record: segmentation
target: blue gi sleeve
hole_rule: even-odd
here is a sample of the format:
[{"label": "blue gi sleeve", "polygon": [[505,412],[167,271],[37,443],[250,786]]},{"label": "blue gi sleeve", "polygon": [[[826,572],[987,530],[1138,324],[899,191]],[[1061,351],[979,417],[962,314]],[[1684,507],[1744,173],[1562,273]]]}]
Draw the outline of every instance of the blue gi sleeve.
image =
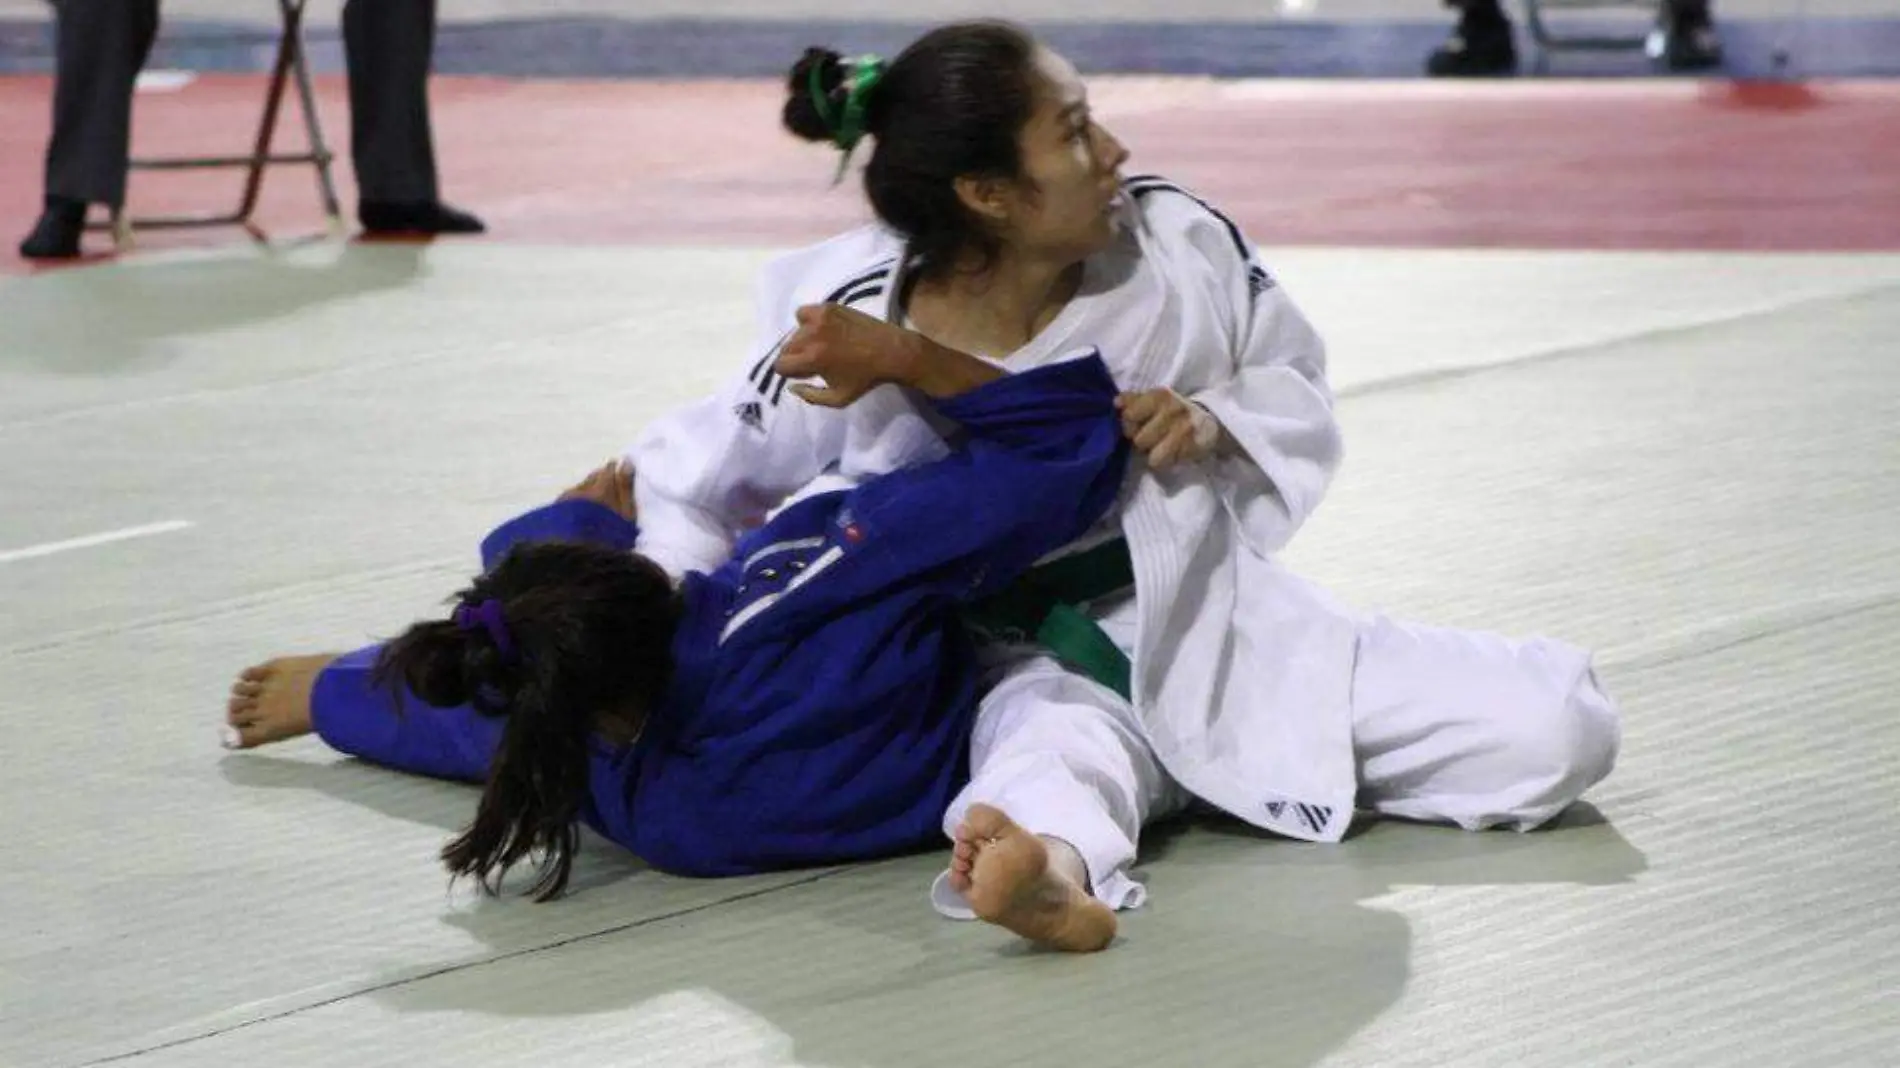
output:
[{"label": "blue gi sleeve", "polygon": [[[470,781],[483,781],[499,743],[505,720],[482,716],[468,706],[436,707],[405,691],[372,685],[371,675],[382,646],[373,646],[341,656],[320,674],[313,687],[311,705],[313,728],[324,741],[338,751],[399,769],[440,778]],[[531,510],[495,528],[481,543],[483,568],[492,567],[510,548],[525,542],[552,540],[584,540],[632,551],[638,528],[611,509],[591,501],[572,499]]]},{"label": "blue gi sleeve", "polygon": [[585,499],[569,499],[531,510],[498,526],[481,542],[481,557],[483,570],[491,569],[508,550],[523,542],[554,540],[585,541],[632,551],[639,533],[637,525],[605,506]]},{"label": "blue gi sleeve", "polygon": [[841,495],[843,502],[814,500],[803,504],[836,509],[825,536],[829,546],[776,597],[753,602],[728,626],[727,637],[748,624],[772,633],[827,618],[857,602],[906,592],[963,601],[978,599],[1010,583],[1042,557],[1083,535],[1115,502],[1123,480],[1128,450],[1113,403],[1117,389],[1099,354],[1010,375],[936,406],[963,429],[966,438],[945,459],[883,475]]},{"label": "blue gi sleeve", "polygon": [[444,779],[478,782],[484,779],[499,744],[504,720],[480,716],[467,706],[444,708],[428,705],[412,694],[371,684],[372,669],[382,646],[373,646],[341,656],[318,675],[311,693],[312,726],[321,739],[337,751],[397,769]]},{"label": "blue gi sleeve", "polygon": [[[433,707],[397,683],[394,687],[373,685],[371,675],[382,646],[373,646],[341,656],[317,676],[310,699],[314,733],[336,751],[400,771],[447,780],[480,783],[486,780],[507,725],[505,719],[481,715],[468,705]],[[634,750],[594,737],[589,744],[589,794],[579,815],[583,824],[631,848],[631,838],[623,824],[608,816],[624,809],[624,787]]]}]

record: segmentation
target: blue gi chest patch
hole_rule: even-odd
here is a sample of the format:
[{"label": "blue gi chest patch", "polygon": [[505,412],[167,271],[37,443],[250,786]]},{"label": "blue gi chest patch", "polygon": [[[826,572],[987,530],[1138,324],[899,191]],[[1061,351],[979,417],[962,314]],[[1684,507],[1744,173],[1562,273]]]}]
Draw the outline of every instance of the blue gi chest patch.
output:
[{"label": "blue gi chest patch", "polygon": [[823,536],[813,536],[774,543],[759,550],[746,559],[741,568],[732,603],[726,613],[728,622],[720,638],[721,643],[749,621],[768,611],[784,597],[834,564],[842,554],[842,549]]},{"label": "blue gi chest patch", "polygon": [[863,541],[865,533],[861,525],[857,522],[853,513],[847,508],[840,511],[836,517],[835,524],[839,529],[841,537],[849,544],[855,545]]}]

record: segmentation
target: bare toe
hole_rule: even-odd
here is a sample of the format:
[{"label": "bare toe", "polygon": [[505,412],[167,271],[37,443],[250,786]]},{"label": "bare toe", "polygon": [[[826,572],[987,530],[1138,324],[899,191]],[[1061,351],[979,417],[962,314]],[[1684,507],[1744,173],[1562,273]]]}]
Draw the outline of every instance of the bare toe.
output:
[{"label": "bare toe", "polygon": [[227,724],[220,734],[220,741],[226,748],[246,749],[307,734],[312,730],[310,701],[315,679],[336,657],[328,654],[279,658],[247,669],[241,673],[227,704]]},{"label": "bare toe", "polygon": [[1007,814],[993,806],[979,803],[971,806],[959,828],[959,837],[977,841],[987,841],[997,838],[1016,826]]}]

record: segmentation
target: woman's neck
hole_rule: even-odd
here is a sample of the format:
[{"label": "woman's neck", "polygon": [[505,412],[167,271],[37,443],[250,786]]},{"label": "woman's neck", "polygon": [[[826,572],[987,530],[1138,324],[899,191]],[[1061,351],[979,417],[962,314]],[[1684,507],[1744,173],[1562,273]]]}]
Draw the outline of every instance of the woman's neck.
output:
[{"label": "woman's neck", "polygon": [[1024,346],[1048,326],[1078,292],[1084,267],[1078,262],[1064,264],[1005,254],[983,271],[959,269],[919,279],[911,291],[907,311],[914,327],[940,344],[977,356],[1000,360]]}]

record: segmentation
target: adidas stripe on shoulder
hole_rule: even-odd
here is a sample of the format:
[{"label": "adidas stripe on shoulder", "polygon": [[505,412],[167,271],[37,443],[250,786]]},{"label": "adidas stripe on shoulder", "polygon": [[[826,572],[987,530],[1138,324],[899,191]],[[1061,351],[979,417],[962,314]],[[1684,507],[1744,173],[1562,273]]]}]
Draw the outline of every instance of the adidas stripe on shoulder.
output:
[{"label": "adidas stripe on shoulder", "polygon": [[[828,293],[821,302],[849,306],[883,295],[895,267],[895,258],[888,258],[854,275]],[[786,390],[788,379],[772,370],[777,358],[793,332],[788,329],[752,367],[748,376],[762,400],[773,407],[779,404]],[[756,429],[763,415],[755,407],[740,415],[742,420]]]},{"label": "adidas stripe on shoulder", "polygon": [[1156,194],[1168,194],[1185,198],[1203,210],[1223,227],[1242,263],[1246,264],[1250,295],[1256,297],[1275,286],[1274,280],[1257,261],[1241,230],[1231,219],[1202,198],[1183,187],[1157,175],[1142,175],[1126,179],[1123,184],[1124,191],[1138,202]]}]

